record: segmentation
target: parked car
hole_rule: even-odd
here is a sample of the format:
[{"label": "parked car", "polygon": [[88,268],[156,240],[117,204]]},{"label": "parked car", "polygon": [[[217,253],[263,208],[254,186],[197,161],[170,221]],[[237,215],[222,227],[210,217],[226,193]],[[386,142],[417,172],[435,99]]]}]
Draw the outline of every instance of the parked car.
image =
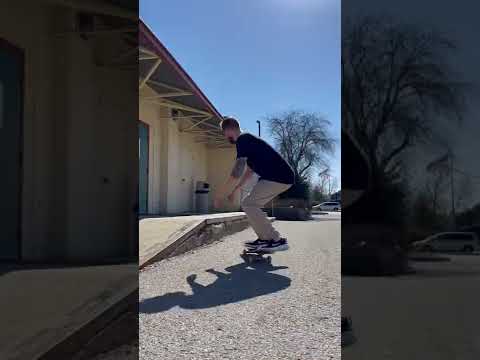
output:
[{"label": "parked car", "polygon": [[480,239],[480,225],[473,225],[471,226],[467,226],[460,229],[460,232],[472,232],[476,234],[479,239]]},{"label": "parked car", "polygon": [[480,244],[478,236],[472,232],[444,232],[432,235],[423,240],[414,243],[413,246],[415,250],[434,252],[455,252],[460,251],[467,252],[480,251]]},{"label": "parked car", "polygon": [[328,211],[339,211],[341,208],[341,206],[339,202],[324,202],[320,204],[312,207],[313,210]]}]

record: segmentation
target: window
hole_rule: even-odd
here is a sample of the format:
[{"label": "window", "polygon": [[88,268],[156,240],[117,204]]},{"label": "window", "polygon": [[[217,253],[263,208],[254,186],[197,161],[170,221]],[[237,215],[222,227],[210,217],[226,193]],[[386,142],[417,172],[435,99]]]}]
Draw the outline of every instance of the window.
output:
[{"label": "window", "polygon": [[444,234],[438,235],[435,239],[435,240],[441,242],[450,241],[452,238],[452,234],[450,234],[446,233],[448,234]]},{"label": "window", "polygon": [[460,230],[467,232],[475,232],[480,233],[480,226],[468,226],[470,227],[466,227]]},{"label": "window", "polygon": [[457,240],[461,241],[464,240],[468,240],[466,241],[472,240],[472,235],[467,233],[462,234],[460,233],[458,234],[453,234],[451,238],[453,239],[451,240]]}]

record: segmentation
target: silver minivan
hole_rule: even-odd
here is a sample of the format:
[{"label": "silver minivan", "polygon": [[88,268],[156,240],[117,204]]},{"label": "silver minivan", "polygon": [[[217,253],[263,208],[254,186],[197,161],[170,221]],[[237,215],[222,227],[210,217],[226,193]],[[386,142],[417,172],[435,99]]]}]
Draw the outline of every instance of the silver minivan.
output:
[{"label": "silver minivan", "polygon": [[328,211],[339,211],[341,210],[341,206],[339,202],[335,202],[331,201],[333,202],[325,202],[318,205],[312,207],[313,210]]}]

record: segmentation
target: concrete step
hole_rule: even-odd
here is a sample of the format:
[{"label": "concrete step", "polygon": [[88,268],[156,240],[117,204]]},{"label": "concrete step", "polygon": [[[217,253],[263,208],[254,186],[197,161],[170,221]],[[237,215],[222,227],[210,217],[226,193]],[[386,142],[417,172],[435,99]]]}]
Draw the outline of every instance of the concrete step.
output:
[{"label": "concrete step", "polygon": [[[138,288],[138,266],[135,264],[73,267],[51,266],[18,266],[5,272],[0,278],[0,285],[8,296],[0,297],[0,307],[5,310],[2,314],[2,321],[8,325],[0,329],[0,359],[71,359],[74,353],[111,320],[123,311],[126,306],[126,301]],[[12,303],[18,311],[12,311]]]}]

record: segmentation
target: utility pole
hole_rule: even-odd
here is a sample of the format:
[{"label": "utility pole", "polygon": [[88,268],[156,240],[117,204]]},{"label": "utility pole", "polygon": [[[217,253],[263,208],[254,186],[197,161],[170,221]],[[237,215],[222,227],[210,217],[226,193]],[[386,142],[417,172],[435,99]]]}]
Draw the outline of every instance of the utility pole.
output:
[{"label": "utility pole", "polygon": [[452,230],[455,230],[456,226],[456,218],[455,207],[454,186],[454,179],[453,172],[454,174],[453,159],[453,155],[451,149],[449,150],[450,170],[450,175],[451,195],[451,224]]},{"label": "utility pole", "polygon": [[258,127],[258,136],[261,137],[261,123],[258,119],[257,121]]}]

